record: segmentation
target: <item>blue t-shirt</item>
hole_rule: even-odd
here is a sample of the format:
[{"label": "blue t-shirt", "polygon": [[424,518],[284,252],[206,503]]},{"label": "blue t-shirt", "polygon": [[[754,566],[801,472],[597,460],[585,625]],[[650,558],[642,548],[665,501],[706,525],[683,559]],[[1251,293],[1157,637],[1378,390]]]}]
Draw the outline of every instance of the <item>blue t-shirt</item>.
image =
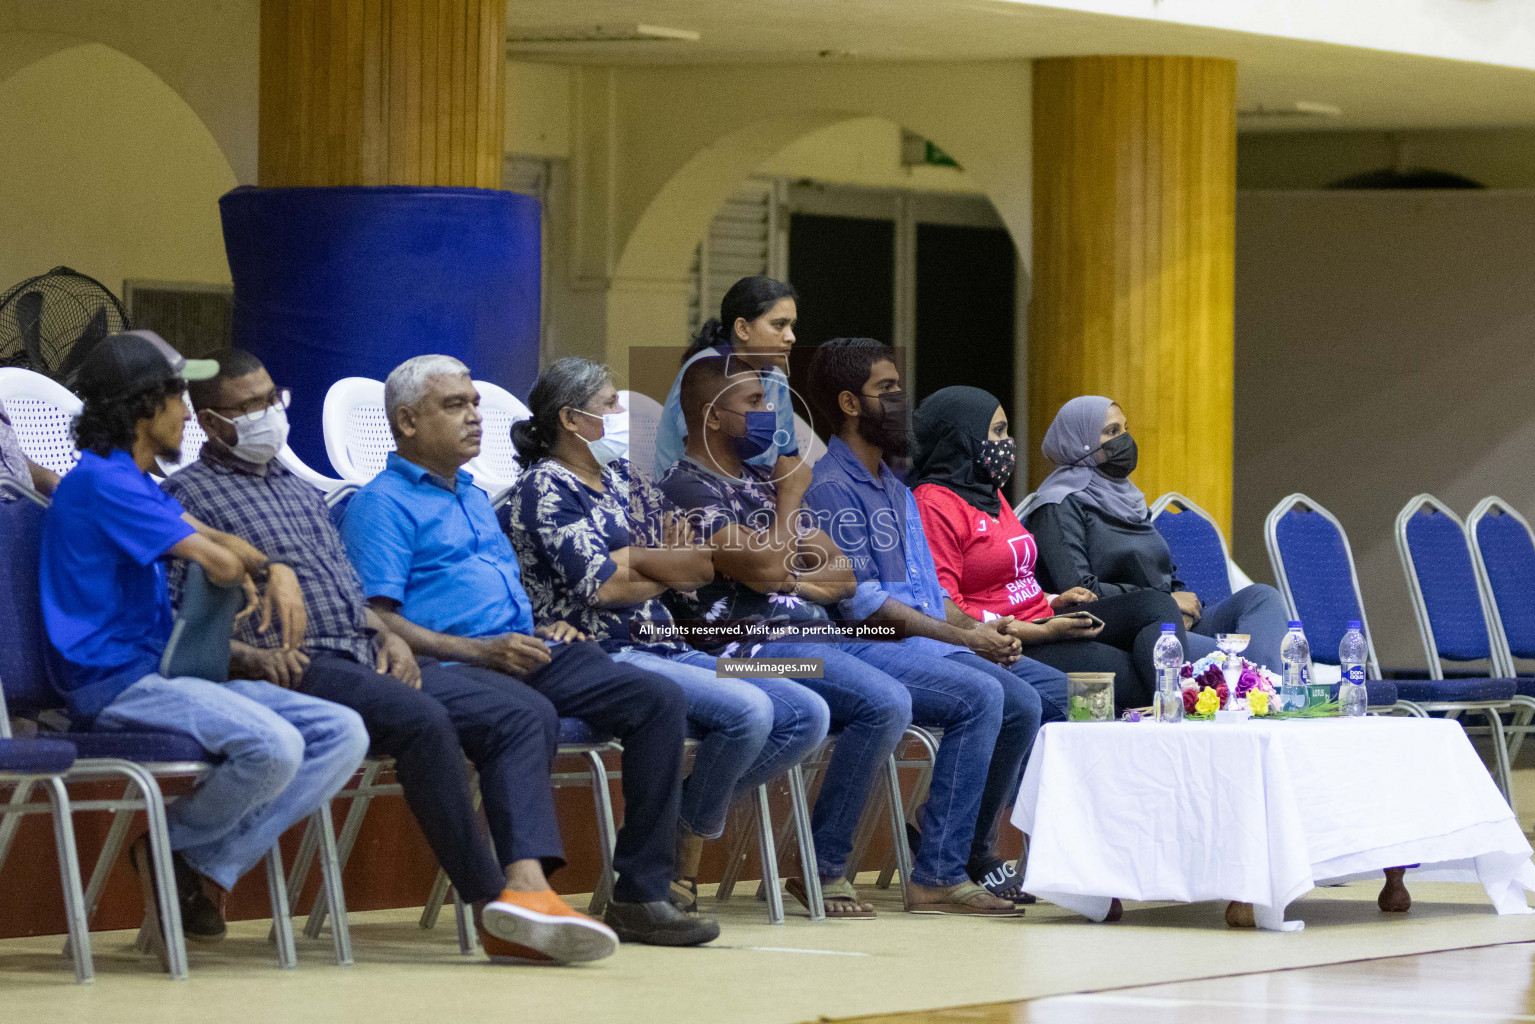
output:
[{"label": "blue t-shirt", "polygon": [[156,671],[173,624],[163,559],[172,547],[196,531],[183,518],[182,506],[153,483],[126,451],[117,449],[104,458],[87,451],[59,485],[44,520],[40,556],[40,587],[43,618],[50,640],[67,663],[65,699],[74,718],[83,725],[138,680]]},{"label": "blue t-shirt", "polygon": [[[680,402],[680,387],[687,368],[700,359],[729,354],[733,350],[726,346],[705,348],[688,359],[675,378],[664,403],[662,415],[657,428],[653,479],[660,480],[684,454],[688,430]],[[753,465],[772,467],[781,456],[795,456],[799,454],[791,389],[783,368],[774,365],[759,374],[764,390],[767,409],[776,413],[777,421],[774,442],[766,451],[746,461]],[[642,473],[649,467],[638,466]]]},{"label": "blue t-shirt", "polygon": [[[832,438],[825,455],[817,462],[802,505],[816,515],[818,524],[849,559],[858,585],[853,596],[841,604],[842,618],[865,620],[891,598],[935,619],[946,619],[945,592],[938,580],[936,568],[913,494],[883,462],[876,478],[840,438]],[[921,652],[940,657],[966,649],[925,637],[909,637],[905,642]]]},{"label": "blue t-shirt", "polygon": [[510,543],[501,530],[486,494],[473,484],[472,475],[460,469],[453,490],[424,468],[391,452],[385,468],[350,500],[340,533],[367,597],[386,597],[401,603],[400,614],[414,623],[439,633],[482,638],[512,632],[532,634],[534,626],[531,604],[520,580],[520,567]]}]

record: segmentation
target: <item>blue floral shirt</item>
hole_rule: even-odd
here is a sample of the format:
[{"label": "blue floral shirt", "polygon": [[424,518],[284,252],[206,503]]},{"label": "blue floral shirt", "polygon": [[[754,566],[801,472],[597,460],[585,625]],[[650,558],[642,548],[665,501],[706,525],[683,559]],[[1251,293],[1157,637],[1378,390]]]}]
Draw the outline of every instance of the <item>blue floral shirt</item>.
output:
[{"label": "blue floral shirt", "polygon": [[665,513],[672,507],[662,492],[642,476],[632,472],[628,460],[617,460],[602,470],[603,493],[586,486],[574,472],[553,459],[543,459],[522,474],[512,489],[505,521],[538,622],[562,619],[595,638],[609,652],[630,648],[666,655],[689,649],[679,642],[630,643],[630,621],[672,622],[672,613],[658,596],[629,607],[603,607],[597,603],[597,591],[618,569],[609,552],[631,546],[660,546]]},{"label": "blue floral shirt", "polygon": [[[667,472],[659,487],[678,508],[688,513],[688,518],[706,538],[730,524],[757,530],[770,529],[776,515],[776,487],[771,480],[771,469],[745,463],[741,479],[730,479],[711,470],[686,455]],[[827,619],[827,613],[822,607],[790,594],[765,594],[740,582],[721,576],[701,589],[692,600],[684,596],[673,601],[673,608],[680,617],[713,621],[742,621],[783,622]]]}]

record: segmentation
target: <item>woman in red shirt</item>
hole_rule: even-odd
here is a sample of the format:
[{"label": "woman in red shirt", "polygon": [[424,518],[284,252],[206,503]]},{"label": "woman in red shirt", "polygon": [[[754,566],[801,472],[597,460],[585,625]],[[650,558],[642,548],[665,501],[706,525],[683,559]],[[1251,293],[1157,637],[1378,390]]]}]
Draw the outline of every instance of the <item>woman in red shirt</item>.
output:
[{"label": "woman in red shirt", "polygon": [[[1132,594],[1100,600],[1090,591],[1079,587],[1055,596],[1043,591],[1034,574],[1037,546],[1002,495],[1016,462],[1016,444],[1008,433],[1008,420],[997,399],[982,389],[959,386],[943,388],[922,402],[914,419],[916,447],[909,478],[942,586],[959,611],[982,622],[1007,615],[1014,618],[1007,630],[1029,648],[1026,656],[1065,671],[1115,672],[1116,703],[1125,708],[1148,704],[1155,680],[1150,654],[1163,621],[1170,621],[1164,603]],[[1107,624],[1101,627],[1084,618],[1045,618],[1074,610],[1087,610]]]}]

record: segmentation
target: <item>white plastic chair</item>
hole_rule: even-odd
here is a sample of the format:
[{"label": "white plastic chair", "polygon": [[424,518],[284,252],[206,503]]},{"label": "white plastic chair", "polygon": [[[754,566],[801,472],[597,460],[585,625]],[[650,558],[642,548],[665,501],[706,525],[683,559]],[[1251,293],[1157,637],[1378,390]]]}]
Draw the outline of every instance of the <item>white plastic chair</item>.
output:
[{"label": "white plastic chair", "polygon": [[518,477],[520,469],[511,439],[511,428],[517,422],[531,418],[531,413],[522,401],[498,385],[483,381],[473,381],[480,397],[480,412],[483,419],[481,454],[464,466],[473,476],[476,484],[489,494],[496,495],[512,485]]},{"label": "white plastic chair", "polygon": [[0,397],[22,450],[32,461],[62,475],[71,470],[80,456],[73,439],[72,424],[84,404],[78,397],[50,378],[30,370],[14,367],[0,368]]},{"label": "white plastic chair", "polygon": [[333,468],[345,482],[363,485],[384,469],[389,454],[395,450],[395,443],[385,414],[383,382],[363,377],[347,377],[337,381],[327,392],[322,413],[322,423],[326,451]]},{"label": "white plastic chair", "polygon": [[617,392],[621,403],[629,412],[630,432],[629,462],[634,469],[648,477],[654,477],[656,437],[663,410],[662,406],[651,397],[642,393],[625,390]]},{"label": "white plastic chair", "polygon": [[163,458],[157,457],[156,461],[162,476],[167,477],[195,462],[199,458],[201,449],[208,437],[192,412],[192,404],[189,396],[184,395],[183,400],[189,415],[184,424],[179,463],[172,463]]},{"label": "white plastic chair", "polygon": [[826,453],[826,446],[817,435],[811,425],[796,413],[794,417],[795,427],[795,436],[800,456],[803,462],[807,467],[812,466]]}]

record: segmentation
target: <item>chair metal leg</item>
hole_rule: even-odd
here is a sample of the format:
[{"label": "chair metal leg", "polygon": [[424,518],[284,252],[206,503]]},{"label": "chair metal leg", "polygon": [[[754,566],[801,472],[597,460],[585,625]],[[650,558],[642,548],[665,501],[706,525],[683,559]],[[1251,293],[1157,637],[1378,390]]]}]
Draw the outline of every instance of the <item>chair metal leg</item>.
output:
[{"label": "chair metal leg", "polygon": [[906,820],[901,801],[899,771],[894,754],[887,761],[886,786],[892,836],[897,868],[896,874],[900,884],[904,909],[909,910],[911,906],[909,886],[912,868],[910,850],[906,840],[905,829]]},{"label": "chair metal leg", "polygon": [[763,879],[768,906],[768,919],[770,924],[779,925],[784,923],[783,895],[778,872],[776,848],[774,841],[768,787],[764,784],[756,788],[756,811]]},{"label": "chair metal leg", "polygon": [[[936,764],[937,749],[929,734],[924,730],[913,730],[912,732],[924,749],[925,759],[909,799],[905,802],[904,815],[905,821],[910,822],[928,794]],[[894,850],[892,850],[876,883],[879,889],[888,889],[893,873],[898,869]],[[906,842],[904,826],[902,832],[902,843]]]},{"label": "chair metal leg", "polygon": [[441,909],[449,893],[450,883],[446,873],[439,867],[419,921],[419,927],[424,930],[434,930]]},{"label": "chair metal leg", "polygon": [[1530,731],[1532,719],[1535,719],[1535,699],[1521,695],[1516,695],[1512,702],[1515,708],[1515,713],[1508,731],[1508,753],[1510,765],[1516,760],[1525,738]]},{"label": "chair metal leg", "polygon": [[318,817],[321,865],[325,892],[325,899],[331,919],[334,950],[337,964],[341,966],[352,966],[353,958],[342,880],[342,872],[330,812],[330,805],[326,801],[315,813]]},{"label": "chair metal leg", "polygon": [[[22,817],[20,814],[8,814],[4,808],[0,808],[0,869],[4,865]],[[13,806],[25,805],[29,800],[36,780],[27,779],[16,782],[9,803]]]},{"label": "chair metal leg", "polygon": [[807,789],[803,772],[798,764],[788,771],[788,784],[790,793],[792,814],[798,839],[801,873],[809,903],[809,917],[814,922],[825,921],[824,905],[807,797]]},{"label": "chair metal leg", "polygon": [[469,916],[468,909],[455,888],[453,892],[453,900],[455,908],[455,920],[460,951],[461,955],[468,956],[474,953],[478,945],[477,937],[468,920]]},{"label": "chair metal leg", "polygon": [[318,849],[319,840],[315,816],[311,816],[308,820],[286,882],[287,900],[291,908],[296,908],[299,903]]},{"label": "chair metal leg", "polygon": [[[99,855],[86,891],[86,909],[89,920],[93,920],[108,878],[119,857],[135,812],[130,810],[123,810],[116,813],[101,851]],[[128,790],[135,785],[130,781],[125,788],[124,798],[128,798]]]},{"label": "chair metal leg", "polygon": [[144,798],[152,863],[156,880],[164,941],[167,949],[167,959],[172,980],[187,980],[188,963],[173,863],[168,831],[168,819],[163,795],[156,780],[148,771],[132,762],[115,762],[115,766],[134,780]]},{"label": "chair metal leg", "polygon": [[599,918],[612,898],[615,881],[614,857],[617,830],[611,797],[609,775],[600,751],[590,750],[584,753],[591,778],[598,831],[601,873],[587,913]]},{"label": "chair metal leg", "polygon": [[1511,780],[1510,757],[1499,711],[1494,709],[1485,709],[1482,714],[1487,719],[1492,738],[1497,778],[1504,795],[1517,821],[1517,810]]},{"label": "chair metal leg", "polygon": [[292,920],[282,856],[280,846],[275,843],[266,856],[266,873],[272,912],[273,934],[279,968],[287,970],[295,969],[297,965]]},{"label": "chair metal leg", "polygon": [[737,829],[726,858],[725,866],[716,894],[717,902],[726,902],[731,898],[735,886],[738,881],[748,855],[748,848],[753,835],[752,830],[750,826]]},{"label": "chair metal leg", "polygon": [[93,961],[89,931],[72,819],[72,809],[66,786],[61,777],[53,775],[46,784],[51,805],[57,855],[65,903],[65,909],[76,983],[88,983],[94,978]]},{"label": "chair metal leg", "polygon": [[[343,825],[341,837],[337,841],[332,835],[331,842],[337,852],[338,864],[344,869],[373,797],[364,793],[354,797]],[[318,937],[329,911],[327,894],[322,893],[317,899],[306,923],[304,933],[306,937],[312,939]],[[330,821],[330,811],[328,803],[325,810],[325,820]],[[376,776],[378,769],[377,765],[370,765],[371,774]],[[321,837],[322,846],[326,837]]]}]

